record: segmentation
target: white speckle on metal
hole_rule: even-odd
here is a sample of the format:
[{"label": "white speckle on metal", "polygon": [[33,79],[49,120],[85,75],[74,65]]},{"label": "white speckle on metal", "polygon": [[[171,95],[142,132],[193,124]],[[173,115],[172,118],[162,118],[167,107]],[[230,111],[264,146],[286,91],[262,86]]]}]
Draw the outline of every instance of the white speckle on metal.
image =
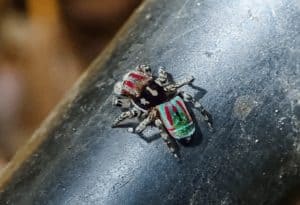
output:
[{"label": "white speckle on metal", "polygon": [[151,14],[146,14],[145,18],[146,20],[150,20],[152,16]]}]

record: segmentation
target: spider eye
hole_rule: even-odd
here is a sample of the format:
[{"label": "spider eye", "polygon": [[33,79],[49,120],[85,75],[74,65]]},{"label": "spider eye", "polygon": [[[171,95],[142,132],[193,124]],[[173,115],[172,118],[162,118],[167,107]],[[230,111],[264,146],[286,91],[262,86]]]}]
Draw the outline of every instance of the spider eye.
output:
[{"label": "spider eye", "polygon": [[145,72],[151,72],[151,68],[149,66],[145,66],[144,68]]},{"label": "spider eye", "polygon": [[139,65],[137,68],[137,70],[145,73],[151,73],[151,68],[147,65],[141,64],[143,65]]}]

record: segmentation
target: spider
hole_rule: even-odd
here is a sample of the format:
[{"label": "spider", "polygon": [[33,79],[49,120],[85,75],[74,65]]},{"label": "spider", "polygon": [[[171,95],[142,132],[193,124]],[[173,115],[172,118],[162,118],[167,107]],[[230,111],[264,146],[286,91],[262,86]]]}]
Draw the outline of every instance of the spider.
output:
[{"label": "spider", "polygon": [[171,153],[177,158],[179,158],[178,151],[178,145],[176,141],[184,141],[189,144],[195,131],[195,125],[191,115],[186,107],[186,103],[190,104],[201,112],[210,130],[212,130],[212,122],[210,114],[206,111],[202,105],[194,99],[194,97],[187,93],[179,90],[180,87],[191,84],[194,80],[194,77],[188,77],[175,83],[163,67],[159,68],[157,76],[152,75],[150,67],[146,65],[138,65],[135,70],[130,71],[124,76],[122,81],[117,82],[114,87],[115,96],[113,100],[113,105],[120,107],[128,110],[121,113],[114,121],[112,127],[116,127],[124,120],[132,118],[136,118],[140,121],[136,128],[129,127],[128,132],[136,133],[141,135],[148,125],[153,125],[159,129],[160,135],[167,145]]}]

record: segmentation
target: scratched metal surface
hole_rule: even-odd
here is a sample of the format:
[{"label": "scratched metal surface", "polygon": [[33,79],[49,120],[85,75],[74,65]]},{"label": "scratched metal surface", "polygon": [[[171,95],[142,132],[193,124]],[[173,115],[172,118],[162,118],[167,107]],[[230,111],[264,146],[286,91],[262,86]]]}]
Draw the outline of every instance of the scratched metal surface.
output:
[{"label": "scratched metal surface", "polygon": [[[85,88],[70,105],[61,122],[51,130],[48,139],[18,173],[0,196],[0,204],[71,204],[223,204],[276,204],[295,186],[299,185],[300,135],[300,4],[299,0],[217,0],[152,0],[139,10],[135,22],[124,34],[108,59],[90,79],[84,81]],[[140,63],[149,63],[155,71],[160,66],[165,66],[175,79],[191,73],[196,79],[194,85],[202,88],[207,92],[185,88],[190,92],[201,98],[201,102],[211,113],[214,119],[215,133],[210,133],[198,112],[193,112],[202,132],[198,131],[193,145],[187,147],[181,146],[182,161],[178,162],[170,154],[161,139],[148,143],[123,129],[111,129],[110,124],[119,111],[111,106],[111,93],[113,85],[128,70]],[[147,133],[154,133],[155,129],[150,129]]]}]

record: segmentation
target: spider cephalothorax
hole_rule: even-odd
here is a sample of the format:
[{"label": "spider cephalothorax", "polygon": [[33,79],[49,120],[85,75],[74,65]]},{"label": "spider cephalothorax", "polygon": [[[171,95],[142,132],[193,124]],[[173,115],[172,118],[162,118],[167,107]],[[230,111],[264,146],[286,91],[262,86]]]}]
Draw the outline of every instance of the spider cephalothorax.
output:
[{"label": "spider cephalothorax", "polygon": [[212,127],[212,123],[208,113],[199,102],[198,102],[190,95],[182,91],[177,90],[182,86],[190,84],[195,79],[192,77],[186,78],[178,82],[173,82],[169,77],[167,72],[163,68],[159,68],[158,76],[152,75],[150,67],[145,65],[140,65],[134,70],[127,73],[120,82],[116,83],[114,91],[116,95],[114,99],[113,104],[122,108],[126,108],[130,110],[121,113],[121,115],[117,117],[113,123],[113,127],[117,126],[126,119],[137,117],[141,121],[136,128],[128,128],[129,131],[137,133],[142,133],[148,125],[154,125],[160,130],[160,134],[175,157],[179,157],[176,150],[177,144],[175,140],[184,140],[189,142],[195,131],[195,125],[185,103],[190,103],[197,109],[199,109],[205,120],[210,128]]}]

